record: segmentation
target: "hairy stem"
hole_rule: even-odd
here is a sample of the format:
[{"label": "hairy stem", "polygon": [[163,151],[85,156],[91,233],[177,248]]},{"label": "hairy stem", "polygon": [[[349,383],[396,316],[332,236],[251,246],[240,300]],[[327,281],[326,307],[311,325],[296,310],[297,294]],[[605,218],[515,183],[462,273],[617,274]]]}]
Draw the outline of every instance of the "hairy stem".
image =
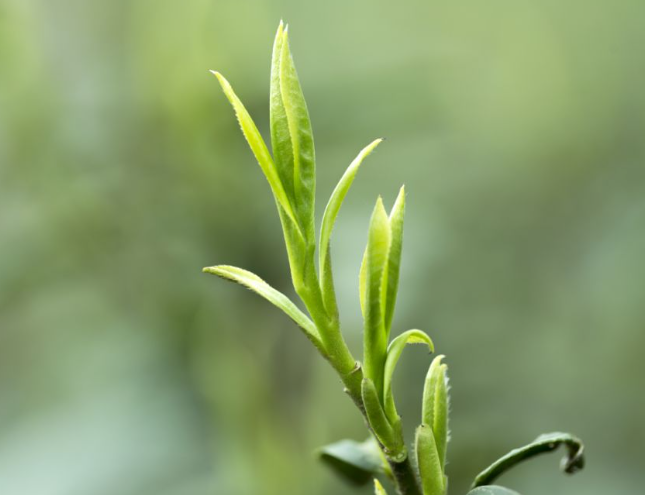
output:
[{"label": "hairy stem", "polygon": [[401,495],[422,495],[415,472],[408,456],[404,461],[399,463],[388,460],[392,473],[397,491]]}]

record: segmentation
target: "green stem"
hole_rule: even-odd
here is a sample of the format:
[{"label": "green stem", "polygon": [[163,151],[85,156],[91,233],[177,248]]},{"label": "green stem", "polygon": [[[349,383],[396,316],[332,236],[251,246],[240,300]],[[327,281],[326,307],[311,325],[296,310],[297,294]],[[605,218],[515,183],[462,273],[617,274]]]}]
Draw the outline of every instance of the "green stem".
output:
[{"label": "green stem", "polygon": [[399,463],[388,460],[394,479],[397,491],[401,495],[422,495],[417,478],[408,455],[404,461]]},{"label": "green stem", "polygon": [[[354,358],[343,337],[338,320],[335,316],[329,316],[325,307],[324,301],[314,263],[310,261],[305,270],[305,279],[300,287],[295,287],[296,291],[308,310],[319,331],[324,348],[324,356],[336,371],[344,384],[345,390],[361,413],[370,429],[361,393],[361,386],[363,378],[363,371],[359,362]],[[397,462],[387,457],[387,453],[381,444],[380,446],[391,468],[391,470],[398,495],[422,495],[415,472],[408,456],[403,462]]]}]

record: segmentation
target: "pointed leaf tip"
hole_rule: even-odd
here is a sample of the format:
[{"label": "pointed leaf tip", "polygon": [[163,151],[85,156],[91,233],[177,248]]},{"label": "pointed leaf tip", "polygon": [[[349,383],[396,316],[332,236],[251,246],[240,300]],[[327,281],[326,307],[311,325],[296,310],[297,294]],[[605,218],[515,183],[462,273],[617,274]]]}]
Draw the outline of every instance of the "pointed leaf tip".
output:
[{"label": "pointed leaf tip", "polygon": [[250,115],[228,81],[217,71],[211,72],[216,76],[221,86],[224,93],[231,104],[234,110],[242,131],[262,170],[272,190],[274,197],[294,224],[298,233],[302,234],[290,201],[287,195],[271,155],[264,141]]},{"label": "pointed leaf tip", "polygon": [[375,495],[387,495],[387,493],[381,484],[378,480],[379,479],[374,479],[374,481]]},{"label": "pointed leaf tip", "polygon": [[325,209],[321,226],[320,238],[319,265],[321,274],[320,278],[321,288],[325,300],[325,304],[330,313],[337,313],[333,277],[329,255],[330,245],[333,228],[343,202],[356,176],[361,165],[366,157],[379,145],[382,140],[381,138],[375,140],[362,149],[346,170],[333,191]]},{"label": "pointed leaf tip", "polygon": [[365,375],[373,380],[376,386],[380,399],[383,400],[383,373],[386,359],[388,335],[384,318],[387,296],[388,259],[391,245],[391,231],[390,222],[384,207],[382,199],[379,195],[370,222],[368,237],[368,242],[362,265],[359,284],[364,318],[364,365]]},{"label": "pointed leaf tip", "polygon": [[516,492],[500,486],[490,485],[485,485],[487,486],[482,486],[470,491],[469,491],[467,495],[521,495]]},{"label": "pointed leaf tip", "polygon": [[203,268],[203,272],[213,274],[225,279],[235,282],[253,291],[267,300],[280,309],[285,313],[303,330],[306,335],[322,353],[323,348],[318,330],[313,322],[286,296],[272,287],[258,276],[251,272],[232,266],[222,265]]}]

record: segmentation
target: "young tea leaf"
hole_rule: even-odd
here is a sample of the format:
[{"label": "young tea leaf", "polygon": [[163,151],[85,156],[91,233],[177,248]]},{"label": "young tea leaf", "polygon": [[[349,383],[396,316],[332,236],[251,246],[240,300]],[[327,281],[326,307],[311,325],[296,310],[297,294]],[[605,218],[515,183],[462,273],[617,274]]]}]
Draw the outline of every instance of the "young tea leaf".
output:
[{"label": "young tea leaf", "polygon": [[338,214],[345,197],[351,186],[360,166],[365,158],[382,142],[382,139],[377,139],[364,148],[351,163],[341,178],[334,190],[324,211],[320,235],[320,244],[319,263],[321,274],[321,287],[326,306],[331,314],[336,313],[336,303],[334,293],[334,287],[330,259],[330,240],[334,225]]},{"label": "young tea leaf", "polygon": [[230,84],[219,72],[211,71],[217,78],[226,96],[233,107],[240,125],[243,133],[269,183],[276,200],[282,207],[291,220],[298,225],[294,211],[276,169],[275,165],[266,145],[255,124],[244,106],[233,90]]},{"label": "young tea leaf", "polygon": [[251,272],[236,267],[224,265],[207,267],[202,270],[206,273],[210,273],[218,276],[222,278],[236,282],[255,292],[279,308],[289,316],[305,333],[310,340],[320,349],[322,349],[321,339],[318,331],[313,322],[286,296],[269,285],[259,277]]},{"label": "young tea leaf", "polygon": [[424,344],[428,346],[430,352],[434,352],[434,346],[432,341],[426,333],[420,330],[408,330],[400,335],[392,341],[388,347],[386,361],[384,371],[384,388],[385,410],[390,422],[395,423],[398,419],[392,392],[392,380],[395,368],[404,348],[408,344]]},{"label": "young tea leaf", "polygon": [[387,274],[386,267],[391,242],[390,223],[381,198],[379,197],[371,219],[365,260],[364,277],[364,298],[365,302],[364,327],[364,367],[365,375],[373,380],[377,390],[379,399],[383,403],[383,377],[387,348],[387,342],[384,324],[384,300],[386,296],[383,289],[387,284]]},{"label": "young tea leaf", "polygon": [[402,186],[390,214],[391,236],[391,243],[388,261],[388,267],[386,299],[384,322],[386,335],[389,336],[393,318],[398,289],[403,235],[403,225],[405,210],[405,190]]},{"label": "young tea leaf", "polygon": [[387,493],[381,484],[377,479],[374,479],[375,493],[375,495],[387,495]]},{"label": "young tea leaf", "polygon": [[449,412],[447,382],[447,366],[441,362],[444,356],[439,354],[432,362],[427,375],[424,388],[422,408],[422,422],[430,427],[433,431],[442,468],[445,466],[447,444],[448,442],[448,422]]},{"label": "young tea leaf", "polygon": [[368,378],[364,378],[362,382],[362,398],[369,424],[373,432],[387,451],[386,453],[390,458],[400,462],[404,460],[407,454],[402,439],[401,433],[390,424],[381,405],[375,386],[372,380]]},{"label": "young tea leaf", "polygon": [[421,478],[424,495],[444,495],[446,482],[441,463],[436,447],[435,439],[432,431],[430,427],[423,424],[417,428],[416,434],[415,447],[418,467]]},{"label": "young tea leaf", "polygon": [[[282,104],[290,138],[294,195],[294,208],[306,238],[312,243],[314,234],[315,166],[315,155],[313,135],[308,111],[289,47],[288,27],[283,30],[281,52],[279,63],[279,88],[282,99]],[[281,157],[288,159],[290,155],[281,152]],[[282,147],[287,142],[283,140]],[[286,170],[290,167],[283,165]],[[278,114],[276,120],[281,116]]]},{"label": "young tea leaf", "polygon": [[363,485],[369,482],[374,476],[384,473],[386,469],[383,458],[377,443],[374,438],[370,438],[363,442],[358,442],[351,440],[343,440],[323,447],[319,449],[318,454],[321,460],[338,474],[347,480],[357,485]]},{"label": "young tea leaf", "polygon": [[294,174],[293,169],[294,163],[292,142],[287,118],[282,97],[280,72],[283,45],[284,41],[284,26],[281,20],[275,39],[273,49],[271,69],[270,98],[270,130],[273,155],[276,167],[286,193],[293,205],[295,204],[294,189]]},{"label": "young tea leaf", "polygon": [[473,490],[469,491],[467,495],[521,495],[516,492],[503,487],[491,485],[479,487]]},{"label": "young tea leaf", "polygon": [[475,479],[472,486],[474,488],[480,486],[489,484],[506,471],[518,464],[537,455],[554,451],[561,445],[565,446],[567,450],[567,454],[563,459],[561,465],[562,470],[568,474],[572,474],[580,470],[584,467],[584,447],[581,440],[569,434],[556,432],[539,436],[536,440],[527,445],[513,450],[498,460],[479,474]]}]

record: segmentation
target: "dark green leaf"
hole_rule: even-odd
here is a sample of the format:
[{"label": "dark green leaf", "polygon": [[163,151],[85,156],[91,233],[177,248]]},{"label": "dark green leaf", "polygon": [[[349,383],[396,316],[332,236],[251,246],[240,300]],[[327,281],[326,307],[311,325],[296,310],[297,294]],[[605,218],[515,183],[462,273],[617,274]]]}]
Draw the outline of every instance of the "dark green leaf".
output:
[{"label": "dark green leaf", "polygon": [[318,452],[320,459],[333,470],[338,474],[347,480],[357,485],[362,485],[366,484],[375,476],[384,472],[384,462],[377,443],[373,438],[370,438],[363,443],[350,440],[344,440],[322,447]]}]

